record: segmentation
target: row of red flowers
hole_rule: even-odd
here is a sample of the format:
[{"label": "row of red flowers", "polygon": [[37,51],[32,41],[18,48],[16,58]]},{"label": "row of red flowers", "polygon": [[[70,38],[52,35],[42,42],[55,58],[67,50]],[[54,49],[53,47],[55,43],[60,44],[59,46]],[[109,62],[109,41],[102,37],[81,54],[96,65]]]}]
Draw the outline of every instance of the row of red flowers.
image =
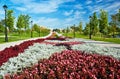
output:
[{"label": "row of red flowers", "polygon": [[8,79],[120,79],[120,60],[117,60],[113,58],[108,56],[104,56],[97,54],[88,54],[81,51],[67,50],[64,51],[60,53],[54,53],[49,59],[45,59],[41,60],[34,66],[33,67],[24,69],[24,71],[20,73],[16,74],[9,76],[11,75],[6,75],[5,78]]},{"label": "row of red flowers", "polygon": [[[23,53],[26,48],[27,50],[27,48],[35,43],[40,43],[44,41],[45,39],[49,40],[53,38],[49,38],[52,36],[48,37],[44,39],[31,40],[27,41],[24,42],[19,45],[12,46],[8,48],[3,49],[5,50],[0,51],[0,66],[4,63],[8,61],[9,59],[10,58],[18,56],[19,53]],[[65,37],[64,39],[62,38],[54,38],[57,40],[62,40],[60,39],[65,40]]]},{"label": "row of red flowers", "polygon": [[0,51],[0,67],[4,62],[8,61],[9,58],[18,56],[19,53],[23,53],[25,49],[29,48],[27,47],[33,45],[35,43],[40,43],[44,41],[46,39],[36,39],[38,40],[34,40],[26,41],[24,42],[19,45],[12,46],[8,48],[6,48],[2,51]]}]

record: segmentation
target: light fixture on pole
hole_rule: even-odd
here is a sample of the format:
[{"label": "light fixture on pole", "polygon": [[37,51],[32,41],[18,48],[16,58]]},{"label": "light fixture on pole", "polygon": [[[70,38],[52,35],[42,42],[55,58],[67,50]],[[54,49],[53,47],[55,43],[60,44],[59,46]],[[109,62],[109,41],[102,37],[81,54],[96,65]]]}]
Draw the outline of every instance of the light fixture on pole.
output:
[{"label": "light fixture on pole", "polygon": [[6,21],[7,23],[6,18],[7,7],[8,9],[7,5],[3,5],[3,7],[5,11],[5,42],[8,42],[8,37],[7,28]]},{"label": "light fixture on pole", "polygon": [[32,31],[32,25],[33,21],[31,21],[31,39],[33,36],[33,31],[32,33],[33,29]]},{"label": "light fixture on pole", "polygon": [[73,30],[74,39],[76,37],[75,32],[75,24],[73,25],[74,31]]},{"label": "light fixture on pole", "polygon": [[91,19],[92,17],[90,15],[89,19],[90,17],[90,29],[89,38],[90,40],[92,36],[91,31]]}]

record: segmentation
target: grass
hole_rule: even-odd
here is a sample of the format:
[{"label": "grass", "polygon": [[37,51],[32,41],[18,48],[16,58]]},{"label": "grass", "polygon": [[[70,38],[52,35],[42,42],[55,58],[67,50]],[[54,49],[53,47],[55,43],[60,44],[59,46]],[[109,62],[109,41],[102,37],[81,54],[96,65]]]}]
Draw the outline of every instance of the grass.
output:
[{"label": "grass", "polygon": [[[23,33],[25,32],[21,33],[21,35],[20,35],[17,33],[9,33],[8,36],[8,42],[18,41],[19,40],[23,40],[31,38],[31,37],[31,33]],[[5,43],[4,33],[0,33],[0,43]],[[32,38],[34,38],[39,37],[39,34],[37,32],[33,32],[33,37]],[[40,36],[41,37],[48,35],[50,33],[42,33],[44,32],[40,33]]]},{"label": "grass", "polygon": [[[98,36],[92,36],[92,40],[101,41],[109,42],[113,43],[120,44],[120,38],[105,38]],[[89,39],[89,36],[88,35],[84,35],[82,34],[76,33],[75,38],[80,38]],[[67,33],[69,34],[63,33],[61,33],[65,36],[72,37],[74,38],[73,33]]]}]

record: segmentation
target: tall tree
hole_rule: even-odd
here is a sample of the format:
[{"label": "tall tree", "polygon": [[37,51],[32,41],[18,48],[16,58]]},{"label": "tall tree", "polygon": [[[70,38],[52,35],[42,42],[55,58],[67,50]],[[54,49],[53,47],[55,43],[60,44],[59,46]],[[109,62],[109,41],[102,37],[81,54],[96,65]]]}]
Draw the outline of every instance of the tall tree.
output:
[{"label": "tall tree", "polygon": [[92,35],[93,35],[97,34],[98,30],[98,21],[97,17],[96,12],[94,12],[92,17],[91,18],[91,31]]},{"label": "tall tree", "polygon": [[29,25],[30,21],[29,23],[30,17],[29,15],[23,15],[24,17],[24,28],[26,31],[29,27]]},{"label": "tall tree", "polygon": [[38,33],[40,38],[40,26],[36,24],[34,24],[32,28],[32,29]]},{"label": "tall tree", "polygon": [[96,11],[95,13],[94,11],[93,16],[90,16],[90,23],[89,21],[90,27],[90,32],[89,37],[91,40],[93,33],[95,35],[98,31],[97,32],[98,26],[98,20],[96,15]]},{"label": "tall tree", "polygon": [[5,21],[4,23],[5,20],[1,20],[0,23],[0,32],[4,32],[4,25]]},{"label": "tall tree", "polygon": [[79,26],[79,31],[81,35],[82,32],[82,22],[80,22],[78,28]]},{"label": "tall tree", "polygon": [[117,26],[117,19],[116,15],[111,15],[111,19],[113,20],[109,23],[111,25],[111,29],[113,34],[113,37],[115,37],[115,34]]},{"label": "tall tree", "polygon": [[106,35],[108,32],[108,28],[107,30],[108,26],[108,13],[106,11],[102,10],[100,10],[100,14],[99,25],[99,30],[102,34]]},{"label": "tall tree", "polygon": [[87,35],[90,33],[90,24],[88,23],[87,22],[84,30],[84,34]]},{"label": "tall tree", "polygon": [[23,27],[24,29],[24,14],[23,16],[22,14],[18,16],[16,28],[17,26],[19,33],[19,36],[22,29]]},{"label": "tall tree", "polygon": [[10,31],[12,31],[14,27],[14,21],[15,17],[13,15],[13,10],[7,10],[7,13],[6,24]]}]

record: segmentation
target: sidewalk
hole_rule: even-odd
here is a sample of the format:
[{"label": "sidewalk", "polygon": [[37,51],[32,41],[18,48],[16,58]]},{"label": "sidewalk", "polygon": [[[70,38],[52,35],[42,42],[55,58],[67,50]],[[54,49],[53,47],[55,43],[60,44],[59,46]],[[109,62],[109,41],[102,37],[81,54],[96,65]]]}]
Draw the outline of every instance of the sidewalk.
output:
[{"label": "sidewalk", "polygon": [[46,38],[52,35],[52,31],[51,30],[50,34],[44,37],[31,38],[29,39],[23,40],[12,42],[11,42],[0,44],[0,51],[5,49],[6,48],[10,47],[11,46],[19,45],[21,43],[25,41],[32,40],[34,40],[42,38]]},{"label": "sidewalk", "polygon": [[111,43],[111,42],[98,41],[86,39],[79,38],[76,38],[78,40],[79,39],[79,41],[82,41],[87,43],[96,44],[102,46],[112,47],[115,48],[120,49],[120,44]]}]

